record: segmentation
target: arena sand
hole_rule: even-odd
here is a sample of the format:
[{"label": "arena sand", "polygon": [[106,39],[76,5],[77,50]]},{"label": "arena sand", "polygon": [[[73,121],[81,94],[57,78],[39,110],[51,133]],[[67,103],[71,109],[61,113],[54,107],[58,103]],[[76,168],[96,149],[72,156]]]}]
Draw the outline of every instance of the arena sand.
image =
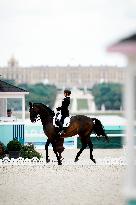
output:
[{"label": "arena sand", "polygon": [[[37,165],[29,166],[0,166],[0,205],[95,205],[120,205],[124,204],[124,199],[122,190],[124,177],[126,166],[116,165],[95,165],[97,166],[85,164],[85,160],[89,160],[89,150],[85,150],[80,159],[80,163],[76,164],[73,162],[76,154],[78,150],[65,150],[64,153],[65,162],[71,162],[58,167],[57,163],[50,163],[44,166],[35,166]],[[122,149],[96,149],[93,153],[96,160],[101,158],[102,159],[106,157],[111,157],[111,158],[123,156],[124,153]],[[56,160],[54,154],[50,149],[49,154],[51,159]],[[40,151],[43,155],[45,158],[45,151]]]}]

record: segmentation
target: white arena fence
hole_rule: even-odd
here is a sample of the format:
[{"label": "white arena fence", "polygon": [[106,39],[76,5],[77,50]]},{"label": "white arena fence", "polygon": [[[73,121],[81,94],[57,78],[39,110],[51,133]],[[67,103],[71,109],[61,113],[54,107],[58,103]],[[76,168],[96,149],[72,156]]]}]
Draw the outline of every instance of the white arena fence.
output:
[{"label": "white arena fence", "polygon": [[[100,166],[126,166],[127,164],[126,158],[125,157],[113,158],[107,157],[102,159],[100,158],[96,159],[96,164],[91,161],[90,159],[86,160],[80,160],[76,162],[75,163],[73,158],[73,160],[63,160],[62,163],[64,165],[74,165],[72,166],[81,165]],[[16,159],[13,158],[9,159],[8,157],[4,157],[6,158],[0,159],[0,166],[35,166],[33,165],[40,166],[57,165],[57,160],[55,159],[52,160],[48,163],[46,163],[46,159],[43,158],[39,159],[35,157],[31,159],[25,158],[27,159],[20,157]]]}]

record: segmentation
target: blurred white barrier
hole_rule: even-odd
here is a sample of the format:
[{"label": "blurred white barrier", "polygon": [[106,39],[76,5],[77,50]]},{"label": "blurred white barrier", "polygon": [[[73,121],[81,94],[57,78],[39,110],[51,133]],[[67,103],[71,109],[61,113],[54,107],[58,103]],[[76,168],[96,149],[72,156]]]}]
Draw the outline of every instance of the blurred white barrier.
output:
[{"label": "blurred white barrier", "polygon": [[[63,161],[63,165],[71,165],[75,166],[76,165],[83,165],[98,166],[102,165],[107,166],[125,166],[127,164],[126,161],[125,157],[113,158],[107,157],[102,159],[100,158],[96,159],[96,164],[93,163],[90,159],[86,160],[79,160],[79,161],[75,163],[74,160],[65,160]],[[6,158],[0,159],[0,166],[35,166],[33,165],[40,166],[45,166],[55,164],[57,165],[57,161],[56,160],[52,160],[48,163],[46,163],[46,159],[43,158],[39,159],[35,157],[31,159],[26,159],[19,157],[21,158],[15,159],[9,159],[8,157],[4,157]]]}]

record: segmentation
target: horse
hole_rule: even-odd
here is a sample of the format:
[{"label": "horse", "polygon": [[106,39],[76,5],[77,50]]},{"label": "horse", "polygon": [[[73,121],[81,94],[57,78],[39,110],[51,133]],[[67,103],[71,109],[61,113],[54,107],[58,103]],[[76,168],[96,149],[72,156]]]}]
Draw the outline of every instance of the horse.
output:
[{"label": "horse", "polygon": [[55,144],[63,138],[63,142],[59,144],[63,145],[64,139],[64,138],[73,136],[78,135],[81,141],[82,146],[75,158],[75,162],[77,162],[80,155],[87,146],[88,145],[90,149],[90,159],[95,163],[97,162],[96,161],[93,156],[92,151],[93,153],[93,145],[91,141],[90,135],[93,133],[97,135],[97,139],[101,136],[103,136],[106,141],[109,142],[109,138],[106,134],[102,124],[97,118],[91,118],[84,115],[76,115],[71,117],[70,119],[70,123],[66,130],[66,132],[61,136],[57,133],[59,133],[59,128],[54,126],[53,123],[53,118],[55,115],[54,111],[53,111],[47,106],[41,103],[33,103],[29,102],[29,106],[30,118],[31,122],[36,122],[40,117],[43,126],[43,130],[45,134],[47,137],[47,141],[45,146],[46,154],[46,160],[47,164],[50,161],[48,157],[48,147],[51,142],[53,149],[53,150],[56,155],[58,163],[58,165],[62,165],[61,154],[64,149],[58,150],[57,149],[57,144]]}]

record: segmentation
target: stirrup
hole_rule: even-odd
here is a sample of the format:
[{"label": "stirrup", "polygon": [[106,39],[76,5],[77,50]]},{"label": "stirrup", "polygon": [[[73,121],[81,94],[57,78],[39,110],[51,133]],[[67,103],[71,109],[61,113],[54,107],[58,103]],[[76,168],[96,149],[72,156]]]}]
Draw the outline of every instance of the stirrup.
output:
[{"label": "stirrup", "polygon": [[63,134],[65,134],[65,131],[63,129],[61,132],[60,130],[60,135]]},{"label": "stirrup", "polygon": [[60,134],[61,135],[66,133],[66,128],[68,127],[63,127],[63,129],[59,132]]},{"label": "stirrup", "polygon": [[62,130],[57,134],[61,135],[64,134],[64,130]]}]

